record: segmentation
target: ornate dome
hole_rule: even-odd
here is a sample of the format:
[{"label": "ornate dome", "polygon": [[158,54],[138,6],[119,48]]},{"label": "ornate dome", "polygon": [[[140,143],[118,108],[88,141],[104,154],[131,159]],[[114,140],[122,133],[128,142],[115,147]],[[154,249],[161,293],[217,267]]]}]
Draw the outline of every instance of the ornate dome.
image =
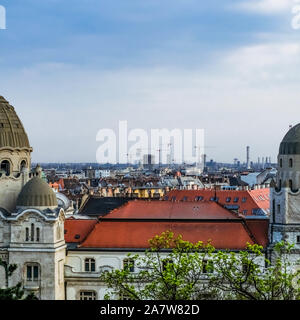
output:
[{"label": "ornate dome", "polygon": [[279,154],[284,155],[292,155],[299,154],[300,156],[300,124],[297,124],[297,125],[291,128],[285,136],[282,141],[280,145],[280,147]]},{"label": "ornate dome", "polygon": [[57,207],[58,205],[57,199],[55,194],[48,184],[39,177],[33,177],[30,181],[26,183],[18,197],[17,202],[17,207],[46,207],[50,208],[53,207]]},{"label": "ornate dome", "polygon": [[13,148],[22,148],[31,149],[29,142],[28,137],[20,120],[15,111],[13,106],[10,105],[8,101],[7,101],[0,95],[0,148],[8,147]]}]

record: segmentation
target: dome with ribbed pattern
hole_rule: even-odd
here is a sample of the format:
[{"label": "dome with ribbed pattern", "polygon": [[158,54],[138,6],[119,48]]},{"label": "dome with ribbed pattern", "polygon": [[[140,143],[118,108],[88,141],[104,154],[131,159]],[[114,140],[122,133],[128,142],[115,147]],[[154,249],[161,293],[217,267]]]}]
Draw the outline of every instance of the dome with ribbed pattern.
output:
[{"label": "dome with ribbed pattern", "polygon": [[17,207],[45,207],[49,208],[53,207],[57,207],[58,205],[57,199],[55,194],[48,184],[39,177],[34,177],[29,181],[28,181],[22,189],[18,197],[17,202]]},{"label": "dome with ribbed pattern", "polygon": [[10,105],[8,101],[4,97],[0,96],[0,148],[6,148],[4,147],[15,148],[21,148],[31,149],[28,138],[22,123],[19,118],[15,111],[14,107]]}]

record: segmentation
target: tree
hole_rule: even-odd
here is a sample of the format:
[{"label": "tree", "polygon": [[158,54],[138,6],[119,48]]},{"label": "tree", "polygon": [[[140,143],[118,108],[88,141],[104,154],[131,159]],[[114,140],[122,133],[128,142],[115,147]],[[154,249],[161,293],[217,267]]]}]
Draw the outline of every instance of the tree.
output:
[{"label": "tree", "polygon": [[269,259],[265,258],[262,251],[263,247],[256,244],[252,245],[248,244],[247,249],[238,253],[218,251],[214,257],[214,268],[215,272],[210,279],[210,286],[216,289],[214,292],[216,292],[218,299],[258,300],[296,300],[300,299],[300,292],[298,283],[299,270],[294,272],[288,257],[291,252],[293,245],[283,241],[277,243],[274,248],[272,264]]},{"label": "tree", "polygon": [[[181,236],[174,237],[173,232],[167,231],[149,240],[150,245],[150,249],[146,251],[144,255],[131,255],[129,254],[123,269],[104,273],[101,278],[107,285],[110,289],[106,296],[107,300],[113,298],[115,294],[119,295],[121,299],[144,300],[182,300],[201,299],[203,294],[208,290],[200,280],[204,275],[200,270],[205,269],[204,272],[211,272],[211,265],[206,262],[210,260],[214,249],[209,243],[205,245],[201,240],[195,244],[182,240]],[[133,272],[137,268],[138,272]]]},{"label": "tree", "polygon": [[9,279],[17,268],[17,264],[9,264],[5,261],[0,258],[0,266],[4,267],[5,273],[5,284],[6,284],[4,289],[0,289],[0,300],[23,300],[21,299],[29,300],[33,300],[37,298],[32,293],[24,297],[24,290],[22,289],[22,285],[23,284],[19,283],[15,286],[11,287],[9,287]]},{"label": "tree", "polygon": [[117,293],[121,299],[150,300],[163,300],[224,299],[247,300],[289,300],[300,299],[300,293],[298,277],[300,277],[300,271],[293,271],[289,258],[293,246],[285,242],[280,242],[275,245],[273,253],[272,262],[266,258],[263,252],[263,247],[256,244],[247,244],[241,252],[217,251],[210,243],[206,244],[200,241],[195,244],[183,240],[181,236],[174,237],[173,232],[167,231],[149,240],[150,248],[144,255],[128,255],[122,270],[114,270],[103,274],[101,278],[109,288],[105,299],[113,299]]}]

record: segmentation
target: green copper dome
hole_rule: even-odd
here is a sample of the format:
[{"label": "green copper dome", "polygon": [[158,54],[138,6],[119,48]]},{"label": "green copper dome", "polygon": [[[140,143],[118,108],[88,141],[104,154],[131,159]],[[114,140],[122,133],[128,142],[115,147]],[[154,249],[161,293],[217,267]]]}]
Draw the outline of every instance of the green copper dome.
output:
[{"label": "green copper dome", "polygon": [[279,155],[291,155],[300,154],[300,124],[297,124],[297,125],[291,128],[285,136],[282,141],[280,145]]},{"label": "green copper dome", "polygon": [[18,197],[17,202],[17,207],[57,207],[58,205],[57,199],[55,194],[48,184],[45,181],[38,177],[33,177],[30,181],[26,183]]},{"label": "green copper dome", "polygon": [[8,101],[7,101],[0,95],[0,148],[8,147],[13,148],[22,148],[31,149],[29,142],[28,137],[20,120],[14,109],[14,107],[10,105]]}]

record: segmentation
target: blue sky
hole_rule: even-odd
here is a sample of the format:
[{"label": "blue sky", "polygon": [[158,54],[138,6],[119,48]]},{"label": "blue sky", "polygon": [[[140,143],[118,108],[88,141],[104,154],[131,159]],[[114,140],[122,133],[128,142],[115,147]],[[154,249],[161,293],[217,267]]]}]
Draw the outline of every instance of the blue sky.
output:
[{"label": "blue sky", "polygon": [[25,126],[34,150],[33,161],[94,161],[98,144],[95,139],[97,131],[102,128],[116,128],[119,120],[128,120],[129,127],[146,129],[155,128],[204,128],[208,157],[221,161],[231,161],[236,157],[244,161],[246,145],[251,145],[253,161],[259,156],[277,156],[278,145],[289,125],[299,123],[299,101],[300,31],[291,27],[293,0],[228,0],[224,1],[176,0],[42,0],[0,0],[0,5],[5,6],[7,14],[7,30],[0,30],[0,66],[1,70],[0,93],[14,105]]}]

